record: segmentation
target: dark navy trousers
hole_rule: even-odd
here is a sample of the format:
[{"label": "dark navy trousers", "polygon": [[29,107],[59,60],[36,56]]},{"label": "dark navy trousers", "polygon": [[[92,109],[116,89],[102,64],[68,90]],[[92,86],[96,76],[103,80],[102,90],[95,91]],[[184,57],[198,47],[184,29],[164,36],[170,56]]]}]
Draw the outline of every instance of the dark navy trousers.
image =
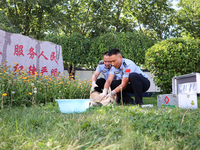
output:
[{"label": "dark navy trousers", "polygon": [[104,78],[99,78],[98,80],[97,78],[96,84],[99,86],[94,88],[96,92],[97,91],[101,93],[104,92],[102,90],[104,87],[104,85],[106,81]]},{"label": "dark navy trousers", "polygon": [[[143,104],[142,95],[142,93],[147,91],[149,89],[150,85],[150,81],[141,74],[135,73],[130,73],[129,76],[129,83],[125,89],[123,90],[122,91],[122,96],[123,102],[128,103],[132,101],[131,98],[127,93],[133,93],[135,96],[135,103],[137,104],[141,104],[139,105]],[[114,89],[121,84],[122,80],[113,80],[111,86],[112,91]],[[118,102],[120,102],[121,96],[121,92],[120,92],[118,93],[117,94],[118,98]]]}]

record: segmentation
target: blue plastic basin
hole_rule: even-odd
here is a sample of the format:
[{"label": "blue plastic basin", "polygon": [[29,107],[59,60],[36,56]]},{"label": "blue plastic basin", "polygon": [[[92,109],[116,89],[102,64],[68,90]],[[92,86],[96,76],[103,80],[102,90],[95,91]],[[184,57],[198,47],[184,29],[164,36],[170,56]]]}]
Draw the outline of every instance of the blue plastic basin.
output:
[{"label": "blue plastic basin", "polygon": [[63,113],[72,113],[76,112],[78,113],[86,111],[87,108],[89,108],[89,104],[92,99],[55,99],[56,102],[57,100],[59,107],[59,108],[62,114]]}]

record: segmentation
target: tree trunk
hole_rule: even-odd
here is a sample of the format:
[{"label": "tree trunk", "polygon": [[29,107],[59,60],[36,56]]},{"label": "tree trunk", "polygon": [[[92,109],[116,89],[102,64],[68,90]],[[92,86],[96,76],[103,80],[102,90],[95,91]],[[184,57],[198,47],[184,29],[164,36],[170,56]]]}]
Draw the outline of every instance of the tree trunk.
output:
[{"label": "tree trunk", "polygon": [[69,76],[68,78],[71,79],[75,80],[75,65],[73,64],[69,65],[68,63],[64,63],[64,66],[66,66]]},{"label": "tree trunk", "polygon": [[[118,2],[118,10],[117,19],[116,32],[120,32],[118,31],[119,29],[119,22],[120,16],[122,9],[124,1],[121,2],[120,0]],[[120,10],[120,6],[121,4],[121,8]]]}]

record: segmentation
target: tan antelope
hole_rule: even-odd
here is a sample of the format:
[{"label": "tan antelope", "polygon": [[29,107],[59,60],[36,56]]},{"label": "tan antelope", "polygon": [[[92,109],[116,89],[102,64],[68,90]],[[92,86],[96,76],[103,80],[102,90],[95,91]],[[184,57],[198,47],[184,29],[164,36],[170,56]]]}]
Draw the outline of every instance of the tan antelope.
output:
[{"label": "tan antelope", "polygon": [[99,99],[99,95],[102,93],[95,91],[92,93],[91,92],[90,99],[92,99],[92,101],[90,103],[90,107],[95,106],[103,106],[101,105],[106,106],[108,106],[113,103],[116,102],[117,102],[117,95],[111,96],[112,95],[110,94],[111,92],[111,88],[110,87],[108,91],[108,95],[110,95],[110,96],[106,97],[105,97],[101,100]]}]

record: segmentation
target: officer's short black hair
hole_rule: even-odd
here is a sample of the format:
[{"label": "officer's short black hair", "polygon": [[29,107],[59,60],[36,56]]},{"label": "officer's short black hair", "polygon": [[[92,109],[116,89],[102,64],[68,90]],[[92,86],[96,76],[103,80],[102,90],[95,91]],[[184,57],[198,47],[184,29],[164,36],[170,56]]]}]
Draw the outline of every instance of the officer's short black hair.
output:
[{"label": "officer's short black hair", "polygon": [[103,54],[107,56],[108,56],[108,51]]},{"label": "officer's short black hair", "polygon": [[108,52],[108,56],[117,55],[117,54],[121,54],[119,49],[112,49]]}]

